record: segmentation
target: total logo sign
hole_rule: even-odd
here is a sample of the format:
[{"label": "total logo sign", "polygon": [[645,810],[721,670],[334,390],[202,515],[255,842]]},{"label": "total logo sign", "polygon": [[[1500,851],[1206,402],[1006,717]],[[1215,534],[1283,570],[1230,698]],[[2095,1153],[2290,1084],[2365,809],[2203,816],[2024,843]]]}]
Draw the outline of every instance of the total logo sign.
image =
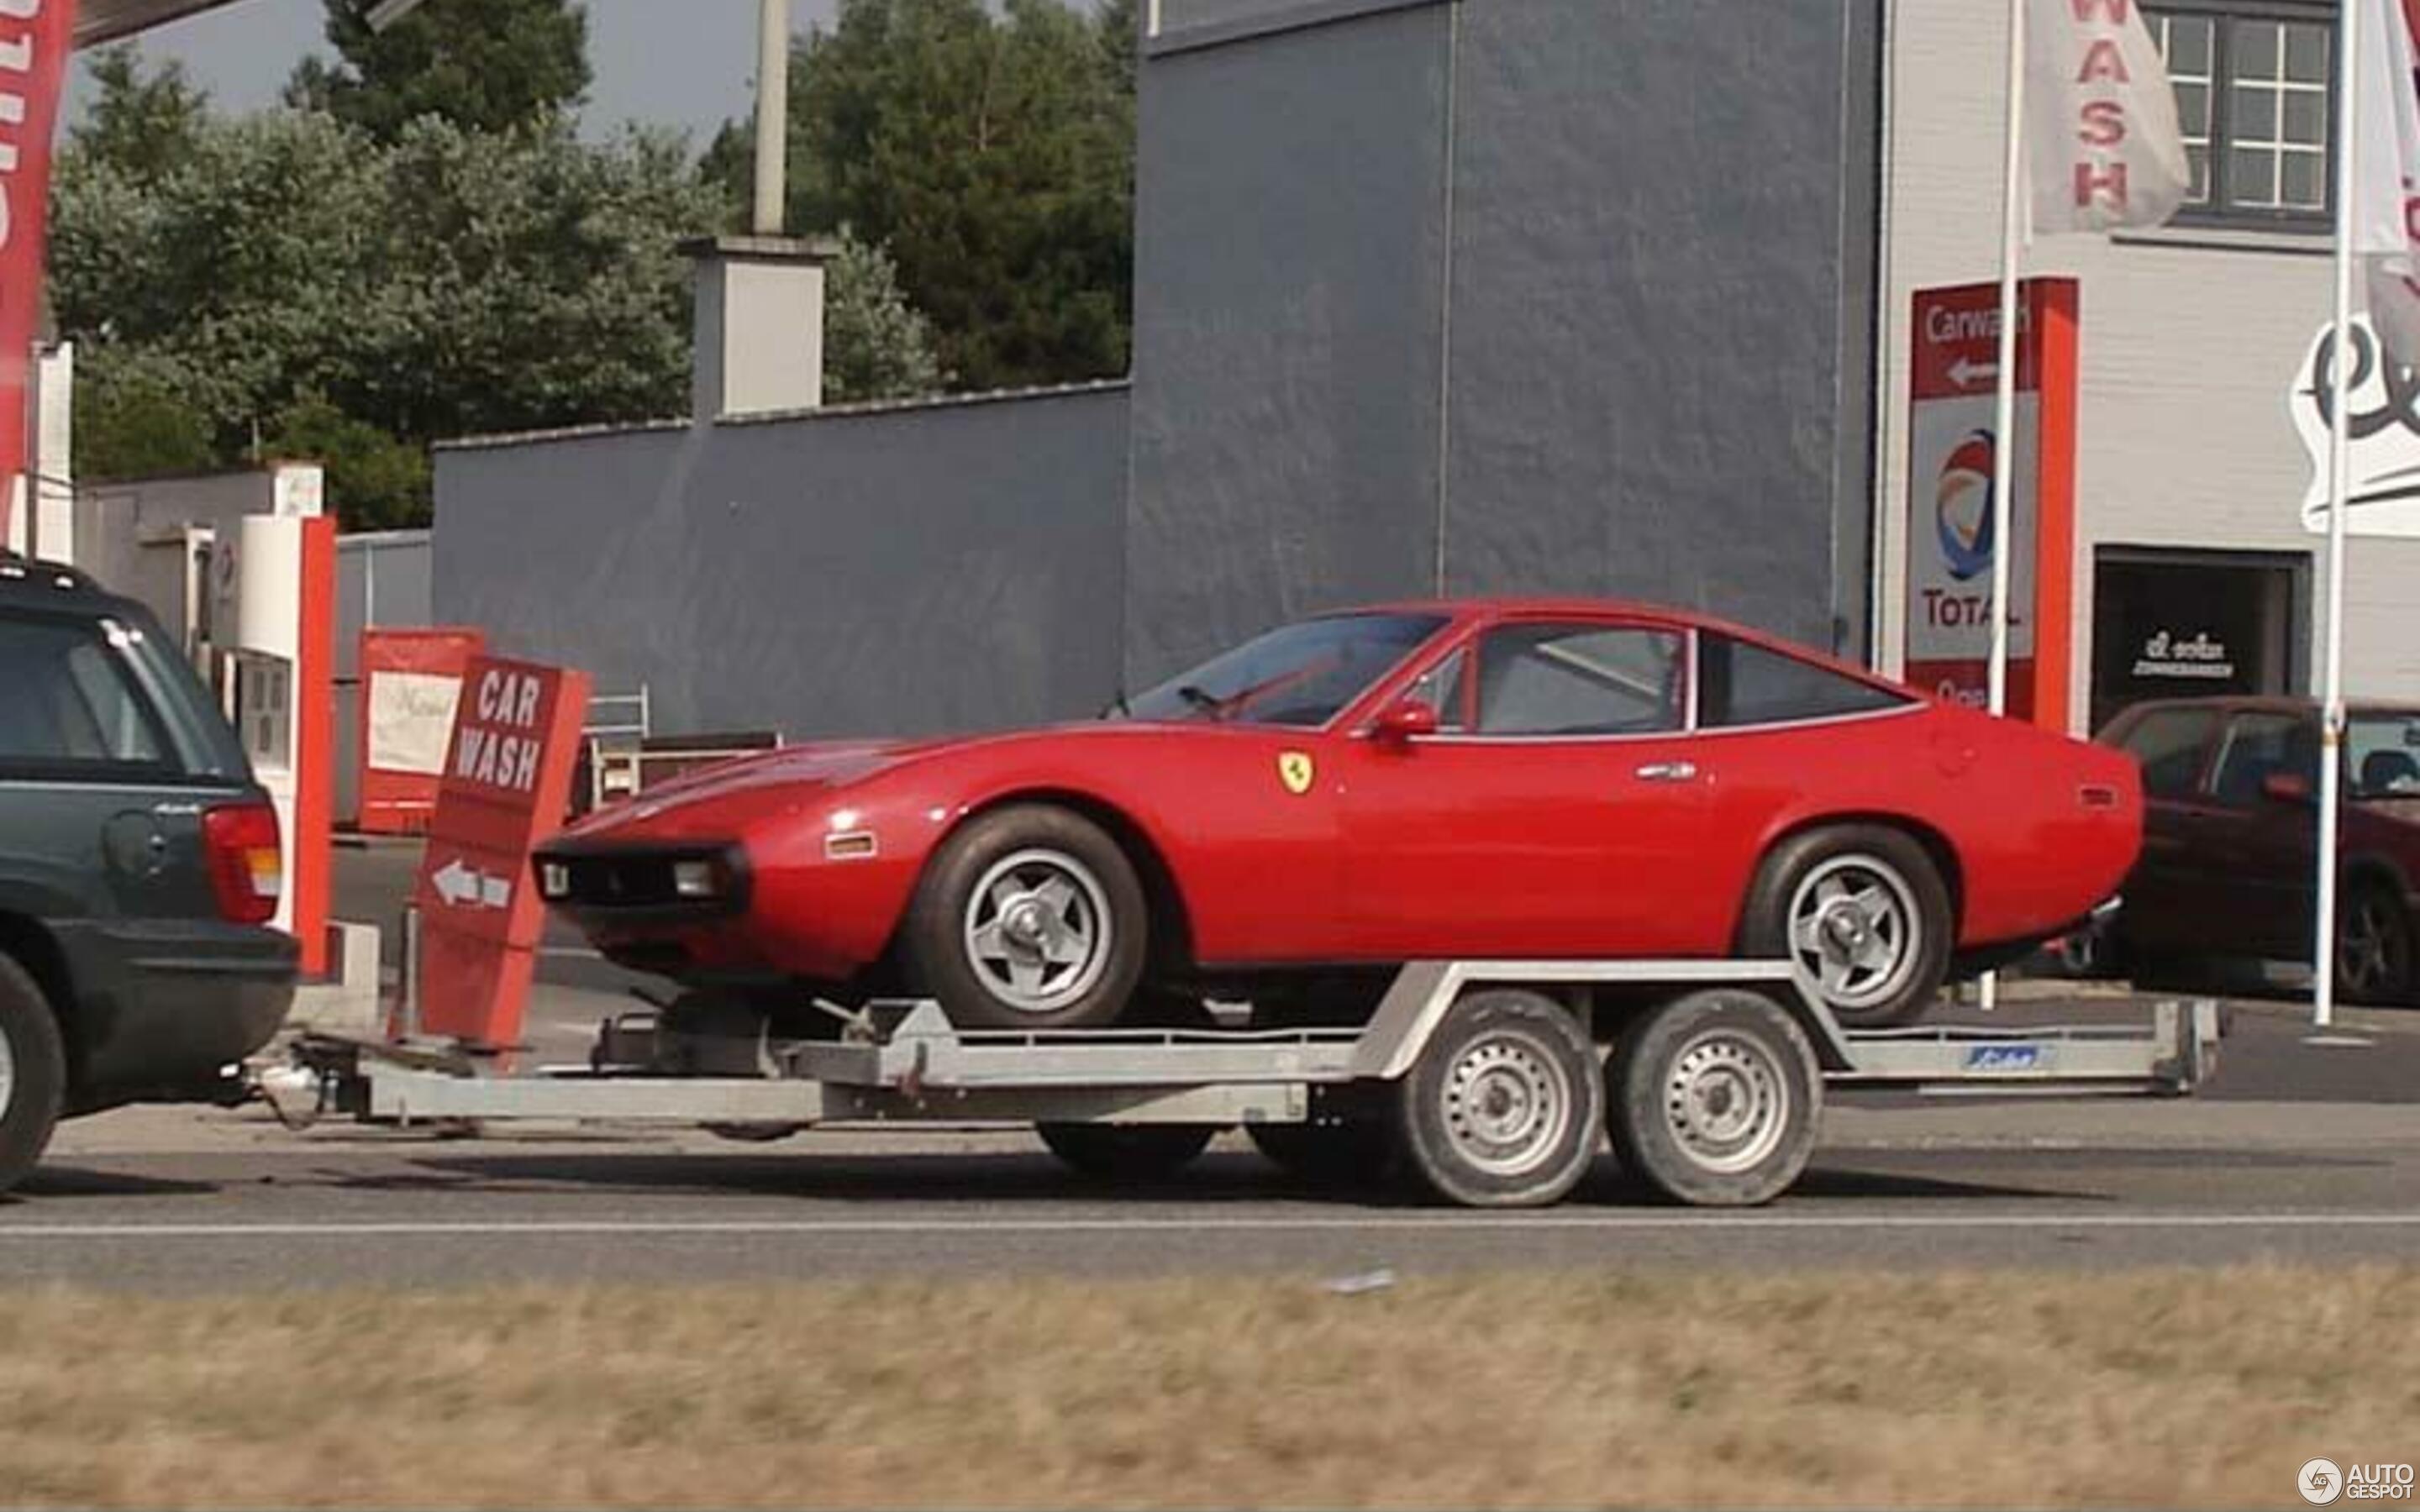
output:
[{"label": "total logo sign", "polygon": [[1999,315],[1995,285],[1918,290],[1913,314],[1905,526],[1904,652],[1907,681],[1936,697],[1982,708],[1988,702],[1995,559],[2004,547],[2009,551],[2009,712],[2029,716],[2035,682],[2038,545],[2041,538],[2045,381],[2062,378],[2046,360],[2041,339],[2055,304],[2045,281],[2034,281],[2020,306],[2008,541],[2001,541],[1994,510],[1994,463],[1999,451],[1997,403]]},{"label": "total logo sign", "polygon": [[1936,535],[1951,578],[1964,582],[1990,572],[1993,547],[1993,479],[1995,465],[1993,437],[1989,430],[1974,430],[1953,449],[1934,486]]},{"label": "total logo sign", "polygon": [[[1995,445],[1992,399],[1988,397],[1935,400],[1917,407],[1912,425],[1906,656],[1911,663],[1976,662],[1989,658],[1995,532],[1993,483]],[[2032,656],[2034,473],[2031,457],[2036,421],[2029,396],[2020,395],[2010,521],[2017,548],[2009,563],[2012,605],[2009,653],[2012,661]]]}]

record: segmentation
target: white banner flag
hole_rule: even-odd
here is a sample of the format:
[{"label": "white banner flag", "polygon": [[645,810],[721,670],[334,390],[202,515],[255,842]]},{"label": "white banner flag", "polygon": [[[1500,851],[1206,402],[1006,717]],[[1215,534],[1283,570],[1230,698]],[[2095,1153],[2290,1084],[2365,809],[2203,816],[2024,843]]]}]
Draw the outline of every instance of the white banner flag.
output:
[{"label": "white banner flag", "polygon": [[2027,155],[2031,182],[2029,226],[2031,234],[2091,233],[2158,225],[2173,215],[2191,189],[2191,170],[2167,72],[2136,0],[2027,0]]},{"label": "white banner flag", "polygon": [[2358,118],[2352,245],[2364,260],[2371,318],[2392,362],[2406,368],[2420,365],[2420,238],[2413,234],[2420,226],[2420,92],[2415,92],[2412,19],[2420,0],[2359,0],[2358,72],[2354,106]]}]

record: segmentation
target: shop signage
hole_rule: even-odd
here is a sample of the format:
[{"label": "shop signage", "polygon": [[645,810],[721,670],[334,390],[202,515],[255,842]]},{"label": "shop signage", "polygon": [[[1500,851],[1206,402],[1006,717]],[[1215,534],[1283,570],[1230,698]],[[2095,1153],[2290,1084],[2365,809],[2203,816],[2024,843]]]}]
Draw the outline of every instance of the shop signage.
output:
[{"label": "shop signage", "polygon": [[[2367,316],[2356,315],[2352,328],[2349,429],[2350,475],[2346,529],[2351,534],[2420,537],[2420,375],[2378,361],[2378,344]],[[2289,385],[2288,407],[2312,467],[2302,512],[2304,526],[2316,534],[2328,530],[2333,366],[2333,326],[2322,324]]]},{"label": "shop signage", "polygon": [[[1980,284],[1916,291],[1912,330],[1905,578],[1905,679],[1923,692],[1979,708],[1987,706],[1995,528],[1993,503],[1999,318],[1997,285]],[[2034,718],[2038,701],[2045,723],[2065,729],[2071,635],[2076,285],[2070,279],[2026,281],[2019,303],[2010,558],[2009,714]]]}]

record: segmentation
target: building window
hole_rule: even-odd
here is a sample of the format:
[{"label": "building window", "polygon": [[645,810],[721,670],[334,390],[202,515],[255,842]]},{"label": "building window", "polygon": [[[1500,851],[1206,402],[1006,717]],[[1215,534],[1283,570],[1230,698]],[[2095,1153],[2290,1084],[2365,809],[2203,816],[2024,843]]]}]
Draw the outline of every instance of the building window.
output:
[{"label": "building window", "polygon": [[2193,175],[2191,193],[2178,218],[2187,223],[2271,228],[2325,230],[2332,198],[2329,166],[2335,7],[2290,0],[2173,0],[2145,8],[2151,31],[2166,60]]}]

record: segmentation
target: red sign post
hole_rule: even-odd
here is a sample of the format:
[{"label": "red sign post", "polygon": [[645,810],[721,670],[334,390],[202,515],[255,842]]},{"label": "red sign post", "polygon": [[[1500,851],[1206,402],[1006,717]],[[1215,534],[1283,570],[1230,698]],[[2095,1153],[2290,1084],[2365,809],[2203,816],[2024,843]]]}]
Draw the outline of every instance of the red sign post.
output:
[{"label": "red sign post", "polygon": [[545,915],[528,869],[531,849],[559,827],[566,810],[591,686],[582,672],[485,656],[469,665],[415,897],[422,922],[419,979],[422,1031],[499,1049],[518,1043]]},{"label": "red sign post", "polygon": [[[1918,290],[1914,299],[1911,365],[1905,622],[1905,681],[1938,697],[1983,708],[1987,702],[1993,558],[2005,545],[1993,539],[1998,325],[1997,285],[1978,284]],[[2073,639],[2075,452],[2078,401],[2078,285],[2072,279],[2031,279],[2021,286],[2011,524],[2008,715],[2058,731],[2069,729]]]}]

